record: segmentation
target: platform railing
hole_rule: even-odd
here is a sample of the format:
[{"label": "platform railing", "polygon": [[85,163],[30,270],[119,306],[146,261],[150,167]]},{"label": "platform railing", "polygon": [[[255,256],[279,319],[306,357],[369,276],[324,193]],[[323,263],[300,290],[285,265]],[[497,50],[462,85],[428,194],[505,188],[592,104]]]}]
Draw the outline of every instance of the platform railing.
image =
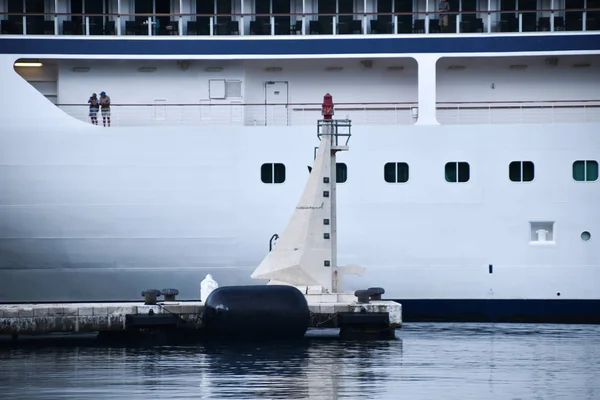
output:
[{"label": "platform railing", "polygon": [[[111,126],[131,127],[140,126],[205,125],[273,126],[314,126],[315,122],[321,118],[321,105],[309,103],[299,104],[237,104],[111,104]],[[471,124],[547,124],[570,123],[600,123],[600,100],[589,101],[505,102],[437,103],[437,119],[442,125]],[[351,119],[354,125],[410,125],[416,123],[418,116],[418,103],[402,102],[404,103],[336,103],[336,117],[342,119]],[[59,108],[69,115],[82,121],[90,122],[88,105],[58,104]],[[102,114],[98,112],[98,123],[102,126]]]},{"label": "platform railing", "polygon": [[[483,9],[442,12],[422,9],[410,12],[385,12],[321,13],[314,12],[261,14],[257,13],[230,13],[208,14],[184,13],[101,13],[66,13],[62,12],[24,13],[0,12],[0,30],[1,34],[88,36],[86,35],[200,36],[258,35],[263,36],[377,34],[489,33],[493,32],[522,33],[533,32],[600,31],[600,8],[580,8],[576,9],[554,8],[507,10],[493,9],[493,4],[489,10]],[[439,23],[447,18],[448,24]]]}]

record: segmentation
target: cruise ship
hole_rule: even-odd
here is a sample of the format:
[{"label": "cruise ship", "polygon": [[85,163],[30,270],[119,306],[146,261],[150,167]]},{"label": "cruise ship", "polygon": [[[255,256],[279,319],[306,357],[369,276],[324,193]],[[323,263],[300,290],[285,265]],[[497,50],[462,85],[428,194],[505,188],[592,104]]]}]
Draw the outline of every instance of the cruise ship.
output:
[{"label": "cruise ship", "polygon": [[[337,157],[338,263],[365,265],[365,275],[344,278],[345,290],[384,287],[384,298],[402,302],[405,321],[516,321],[600,323],[600,181],[600,3],[596,0],[97,0],[0,0],[0,302],[112,301],[140,299],[142,289],[178,288],[182,300],[199,298],[199,283],[209,272],[220,285],[266,284],[249,277],[269,251],[270,238],[284,229],[304,188],[314,157],[323,94],[332,93],[336,119],[351,120],[351,150]],[[103,91],[110,97],[110,120],[100,111],[92,124],[88,99]]]}]

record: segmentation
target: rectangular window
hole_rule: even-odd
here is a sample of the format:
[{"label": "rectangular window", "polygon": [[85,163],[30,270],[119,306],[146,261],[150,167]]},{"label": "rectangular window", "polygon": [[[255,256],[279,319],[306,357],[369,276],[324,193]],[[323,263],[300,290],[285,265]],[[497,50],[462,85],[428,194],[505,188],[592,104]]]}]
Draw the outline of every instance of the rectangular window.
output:
[{"label": "rectangular window", "polygon": [[597,181],[599,172],[598,162],[593,160],[578,160],[573,163],[573,179],[576,181]]},{"label": "rectangular window", "polygon": [[470,165],[466,162],[448,162],[445,166],[445,178],[447,182],[459,182],[461,183],[468,182],[470,178]]},{"label": "rectangular window", "polygon": [[225,94],[226,98],[242,98],[242,82],[238,80],[227,80],[225,83]]},{"label": "rectangular window", "polygon": [[212,79],[208,81],[209,85],[209,99],[226,99],[226,79]]},{"label": "rectangular window", "polygon": [[347,180],[347,167],[345,163],[337,163],[336,166],[336,182],[339,183],[345,183]]},{"label": "rectangular window", "polygon": [[[152,14],[154,11],[153,3],[152,1],[142,0],[135,0],[134,5],[135,13],[138,14]],[[135,16],[135,21],[142,22],[146,21],[148,20],[148,16]]]},{"label": "rectangular window", "polygon": [[533,162],[529,161],[514,161],[509,164],[509,179],[514,182],[531,182],[534,178],[534,166]]},{"label": "rectangular window", "polygon": [[391,14],[392,8],[392,0],[380,0],[378,1],[377,2],[377,12],[380,13],[389,13],[386,15],[378,15],[377,14],[376,19],[383,22],[388,23],[392,22],[392,18]]},{"label": "rectangular window", "polygon": [[231,21],[231,15],[228,15],[224,16],[224,14],[231,14],[232,12],[232,1],[230,0],[217,0],[216,5],[217,20],[219,23]]},{"label": "rectangular window", "polygon": [[266,163],[261,166],[261,180],[263,183],[270,184],[274,183],[277,184],[283,183],[285,180],[285,165],[280,163]]},{"label": "rectangular window", "polygon": [[[26,19],[26,30],[28,34],[43,34],[45,30],[44,27],[44,15],[28,15]],[[25,9],[27,13],[44,13],[45,9],[44,0],[25,0]]]},{"label": "rectangular window", "polygon": [[391,183],[406,183],[409,179],[409,167],[407,163],[401,162],[389,162],[384,165],[384,178],[386,182]]},{"label": "rectangular window", "polygon": [[338,23],[344,23],[349,25],[353,19],[352,13],[354,12],[354,0],[338,0],[338,11],[340,15],[338,17]]},{"label": "rectangular window", "polygon": [[291,4],[290,0],[272,0],[272,10],[273,14],[275,14],[274,18],[275,26],[275,30],[279,31],[278,26],[287,26],[289,30],[290,22],[290,18]]},{"label": "rectangular window", "polygon": [[202,28],[202,30],[208,34],[210,27],[209,28],[210,19],[210,15],[214,15],[215,9],[215,5],[213,1],[196,1],[196,14],[201,14],[201,16],[197,16],[196,20]]}]

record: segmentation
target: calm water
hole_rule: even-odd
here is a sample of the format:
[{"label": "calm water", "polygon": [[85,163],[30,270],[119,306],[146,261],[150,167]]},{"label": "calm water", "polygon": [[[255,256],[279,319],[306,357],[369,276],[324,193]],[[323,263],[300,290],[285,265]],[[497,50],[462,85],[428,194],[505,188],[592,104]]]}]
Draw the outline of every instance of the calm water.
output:
[{"label": "calm water", "polygon": [[224,399],[446,399],[600,399],[600,326],[480,324],[409,324],[397,332],[397,341],[347,342],[316,337],[293,344],[272,344],[223,345],[149,348],[104,348],[91,346],[0,348],[0,399]]}]

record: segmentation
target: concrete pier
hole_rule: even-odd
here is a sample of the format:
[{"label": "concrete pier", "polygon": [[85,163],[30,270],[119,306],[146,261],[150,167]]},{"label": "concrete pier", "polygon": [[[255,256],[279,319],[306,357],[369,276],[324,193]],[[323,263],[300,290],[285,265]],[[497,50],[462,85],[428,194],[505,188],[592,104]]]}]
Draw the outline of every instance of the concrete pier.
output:
[{"label": "concrete pier", "polygon": [[[142,329],[171,329],[197,333],[198,337],[202,337],[202,313],[204,309],[203,303],[192,301],[166,301],[151,305],[147,305],[142,302],[109,303],[67,303],[45,304],[0,304],[0,335],[11,335],[18,340],[18,335],[41,335],[55,333],[91,333],[126,332]],[[319,295],[306,295],[311,315],[309,326],[313,328],[340,328],[340,336],[345,337],[369,335],[374,338],[393,338],[394,330],[402,326],[402,311],[400,303],[372,300],[368,303],[359,303],[353,294],[321,294]]]}]

